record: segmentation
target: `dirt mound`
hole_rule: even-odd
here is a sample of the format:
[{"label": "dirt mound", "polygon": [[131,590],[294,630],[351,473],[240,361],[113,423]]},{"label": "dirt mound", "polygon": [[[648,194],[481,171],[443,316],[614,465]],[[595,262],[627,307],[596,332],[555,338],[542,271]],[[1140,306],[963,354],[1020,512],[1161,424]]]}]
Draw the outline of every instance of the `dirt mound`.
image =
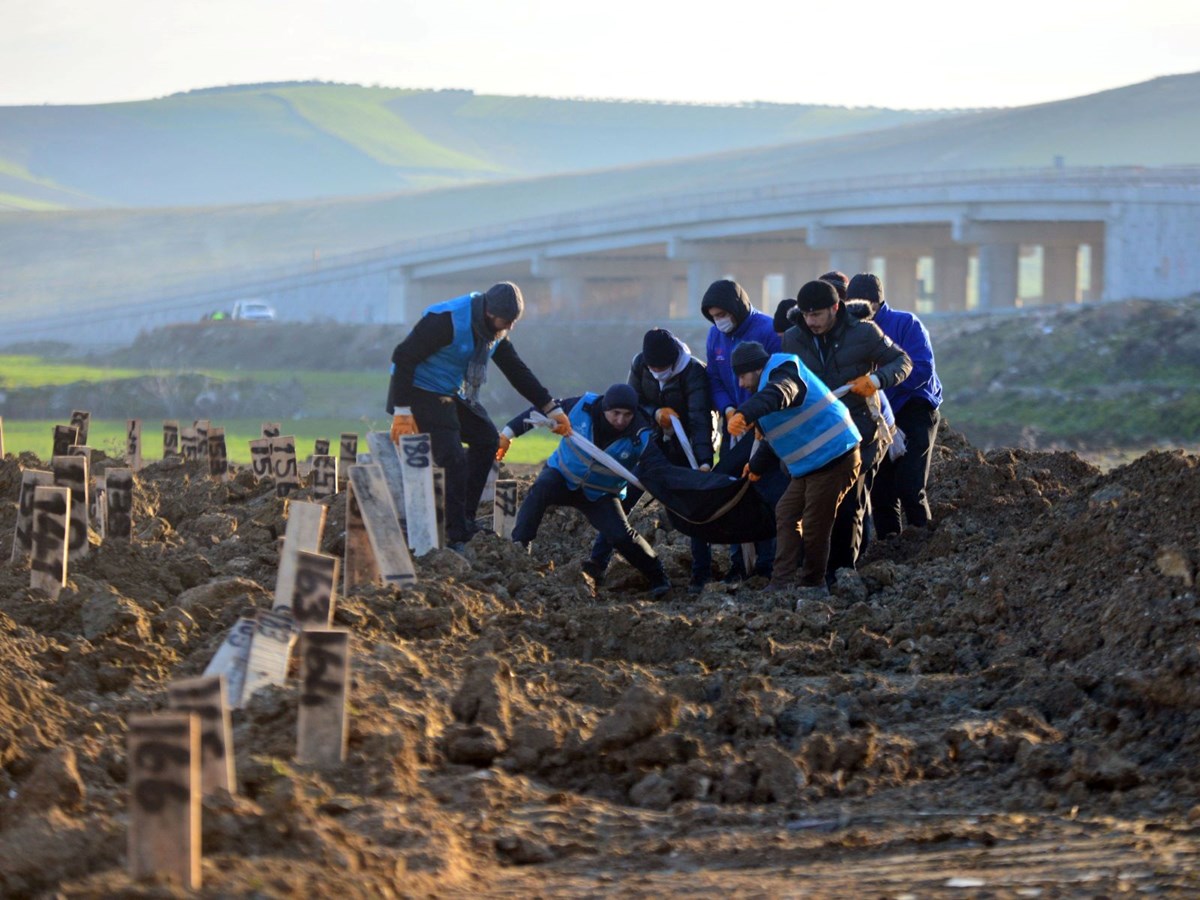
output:
[{"label": "dirt mound", "polygon": [[[552,511],[531,553],[484,533],[461,555],[438,550],[418,561],[419,583],[407,590],[368,588],[339,599],[336,621],[355,633],[349,761],[333,770],[295,764],[296,685],[260,691],[234,719],[240,795],[205,801],[204,888],[213,895],[335,893],[350,897],[470,893],[589,894],[624,886],[632,894],[807,891],[819,895],[952,891],[955,876],[985,871],[1001,897],[1037,887],[1097,894],[1140,887],[1195,888],[1198,850],[1189,821],[1200,817],[1200,610],[1194,584],[1200,557],[1200,459],[1158,452],[1105,475],[1070,453],[980,452],[948,430],[938,448],[930,485],[937,527],[874,543],[860,572],[844,574],[830,599],[801,606],[751,582],[648,602],[640,576],[618,559],[601,589],[579,571],[593,533],[574,511]],[[0,895],[163,895],[160,888],[135,886],[124,873],[125,797],[124,724],[130,713],[162,708],[167,681],[200,673],[239,614],[269,606],[286,505],[243,473],[221,486],[188,469],[158,465],[138,475],[133,546],[101,545],[71,569],[69,586],[54,603],[29,591],[27,565],[0,565],[0,851]],[[681,585],[689,573],[688,541],[645,505],[632,517]],[[0,534],[12,534],[20,466],[38,464],[29,456],[0,464]],[[323,549],[340,555],[345,537],[342,498],[332,500]],[[918,873],[911,854],[936,851]]]}]

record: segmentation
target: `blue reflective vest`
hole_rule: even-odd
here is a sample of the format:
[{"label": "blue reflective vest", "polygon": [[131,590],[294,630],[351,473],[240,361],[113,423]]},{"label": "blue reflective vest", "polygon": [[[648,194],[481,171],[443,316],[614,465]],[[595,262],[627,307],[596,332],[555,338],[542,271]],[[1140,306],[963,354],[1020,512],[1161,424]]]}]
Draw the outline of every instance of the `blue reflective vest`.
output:
[{"label": "blue reflective vest", "polygon": [[[415,387],[437,394],[465,396],[463,384],[469,363],[474,353],[476,337],[472,328],[471,315],[472,301],[479,293],[473,293],[435,304],[425,309],[425,314],[451,313],[453,332],[451,343],[429,356],[415,367],[413,381]],[[498,342],[494,342],[489,349],[489,356],[494,353]]]},{"label": "blue reflective vest", "polygon": [[[613,473],[564,438],[546,464],[562,474],[572,490],[581,489],[589,500],[597,500],[606,495],[624,498],[627,492],[627,481]],[[651,430],[647,428],[635,437],[623,436],[602,449],[628,469],[632,469],[638,462],[651,437]],[[588,392],[583,395],[568,414],[573,430],[589,440],[593,440],[593,424],[590,409],[601,398],[597,393]]]},{"label": "blue reflective vest", "polygon": [[758,389],[762,390],[769,384],[769,374],[779,366],[789,362],[795,363],[807,392],[800,405],[767,414],[756,423],[767,441],[793,477],[800,477],[818,469],[857,446],[862,438],[848,409],[816,375],[804,365],[796,355],[779,353],[771,355],[762,372]]}]

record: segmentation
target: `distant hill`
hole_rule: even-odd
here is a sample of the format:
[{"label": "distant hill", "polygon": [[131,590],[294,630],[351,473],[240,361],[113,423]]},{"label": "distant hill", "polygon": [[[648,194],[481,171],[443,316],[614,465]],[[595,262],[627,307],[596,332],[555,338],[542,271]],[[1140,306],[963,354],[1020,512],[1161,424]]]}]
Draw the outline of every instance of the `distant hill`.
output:
[{"label": "distant hill", "polygon": [[200,90],[147,101],[87,106],[0,107],[0,203],[10,208],[151,207],[256,203],[391,192],[617,166],[873,130],[913,121],[931,121],[949,113],[786,104],[699,105],[490,96],[459,90],[411,90],[314,83],[289,83]]},{"label": "distant hill", "polygon": [[[1046,167],[1059,155],[1067,166],[1200,164],[1200,73],[1165,78],[1061,102],[906,122],[868,131],[638,165],[352,198],[197,208],[0,213],[0,314],[42,304],[68,313],[83,306],[118,302],[129,293],[189,286],[265,266],[297,265],[412,238],[672,193],[824,179],[852,179],[876,174],[1018,167]],[[649,119],[697,116],[776,114],[777,108],[687,107],[581,103],[596,128],[601,115],[635,111]],[[567,102],[512,98],[513,108],[570,111]],[[480,159],[476,149],[459,137],[456,159]],[[494,173],[504,167],[495,155],[479,170]],[[546,151],[547,141],[528,147],[531,157]],[[474,105],[469,95],[457,95],[463,110]],[[646,147],[660,135],[647,124]],[[765,141],[773,132],[766,128],[751,135]],[[370,88],[345,91],[375,98]],[[290,87],[256,90],[259,97]],[[678,138],[683,125],[662,132]],[[477,98],[483,108],[498,98]],[[192,95],[155,102],[182,102]],[[221,100],[225,93],[199,94]],[[357,118],[341,128],[359,127]]]}]

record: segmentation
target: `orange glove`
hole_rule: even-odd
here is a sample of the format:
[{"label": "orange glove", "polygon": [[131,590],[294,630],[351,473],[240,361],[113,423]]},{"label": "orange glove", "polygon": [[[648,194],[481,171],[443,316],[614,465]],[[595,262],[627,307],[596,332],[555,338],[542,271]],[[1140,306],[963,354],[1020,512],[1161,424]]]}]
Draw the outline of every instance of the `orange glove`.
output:
[{"label": "orange glove", "polygon": [[741,413],[735,412],[727,421],[727,429],[730,435],[734,437],[740,437],[747,433],[750,429],[750,425]]},{"label": "orange glove", "polygon": [[658,409],[655,413],[655,419],[660,428],[666,431],[671,429],[670,418],[678,418],[678,414],[672,408],[666,407]]},{"label": "orange glove", "polygon": [[502,432],[499,435],[499,444],[494,458],[498,462],[503,460],[511,445],[512,439]]},{"label": "orange glove", "polygon": [[563,437],[570,437],[573,433],[573,429],[567,416],[560,407],[556,407],[546,415],[555,422],[551,429],[553,433]]},{"label": "orange glove", "polygon": [[409,435],[414,435],[419,433],[414,417],[409,407],[396,407],[390,434],[393,442],[398,444],[400,436]]},{"label": "orange glove", "polygon": [[867,397],[873,396],[879,389],[879,379],[874,374],[869,375],[862,375],[848,382],[851,392],[860,396]]},{"label": "orange glove", "polygon": [[751,471],[749,463],[746,463],[742,472],[742,477],[747,479],[751,482],[756,482],[760,480],[762,476]]}]

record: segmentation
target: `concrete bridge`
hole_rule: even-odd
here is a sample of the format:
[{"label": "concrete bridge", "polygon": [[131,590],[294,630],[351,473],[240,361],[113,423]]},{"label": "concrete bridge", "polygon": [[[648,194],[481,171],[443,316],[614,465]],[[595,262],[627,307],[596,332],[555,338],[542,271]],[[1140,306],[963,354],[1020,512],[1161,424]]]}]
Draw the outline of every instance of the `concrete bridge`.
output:
[{"label": "concrete bridge", "polygon": [[[805,282],[830,269],[880,273],[891,305],[932,313],[1130,298],[1171,299],[1200,291],[1200,167],[1186,168],[1066,168],[885,176],[667,196],[434,236],[324,261],[301,269],[262,271],[233,282],[158,297],[144,296],[96,315],[92,335],[102,341],[111,323],[133,319],[142,327],[173,321],[188,321],[249,296],[266,298],[289,320],[412,322],[429,303],[507,279],[518,281],[526,294],[531,316],[659,321],[697,316],[699,299],[713,279],[729,276],[744,284],[756,304],[767,310]],[[30,336],[49,323],[29,321]]]}]

